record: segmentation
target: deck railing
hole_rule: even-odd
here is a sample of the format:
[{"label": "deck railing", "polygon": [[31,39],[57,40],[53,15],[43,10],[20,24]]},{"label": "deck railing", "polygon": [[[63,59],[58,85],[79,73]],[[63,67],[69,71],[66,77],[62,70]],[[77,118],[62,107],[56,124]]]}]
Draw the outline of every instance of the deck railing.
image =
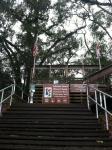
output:
[{"label": "deck railing", "polygon": [[81,84],[83,82],[83,78],[67,79],[69,78],[35,78],[35,83],[38,84],[47,84],[52,83],[53,84],[55,80],[57,80],[59,84]]},{"label": "deck railing", "polygon": [[1,91],[0,89],[0,116],[2,113],[2,107],[3,103],[9,100],[9,106],[11,106],[14,94],[17,98],[18,96],[18,99],[23,100],[21,101],[28,102],[24,99],[27,99],[29,103],[29,95],[24,91],[16,84],[11,84],[11,85],[7,87],[2,89]]},{"label": "deck railing", "polygon": [[[90,86],[91,85],[84,85],[87,86],[87,104],[89,111],[90,109],[90,103],[91,101],[95,103],[96,109],[96,117],[99,118],[99,109],[100,109],[104,110],[105,114],[106,124],[106,129],[109,130],[109,125],[108,114],[112,116],[112,114],[107,108],[107,104],[106,99],[109,98],[111,99],[109,100],[112,100],[112,96],[106,93],[95,88]],[[89,91],[90,88],[94,89],[94,93],[95,93],[94,97],[92,96],[90,96]]]}]

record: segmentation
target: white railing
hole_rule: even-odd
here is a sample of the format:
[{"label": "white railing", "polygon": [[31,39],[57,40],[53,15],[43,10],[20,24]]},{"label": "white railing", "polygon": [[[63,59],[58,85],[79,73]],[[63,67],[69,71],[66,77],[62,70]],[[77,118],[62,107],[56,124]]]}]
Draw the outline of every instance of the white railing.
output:
[{"label": "white railing", "polygon": [[[99,118],[99,109],[100,107],[103,111],[104,109],[105,114],[106,124],[106,129],[109,130],[109,127],[108,114],[112,116],[112,113],[107,110],[107,107],[106,98],[110,97],[108,98],[112,98],[112,96],[108,94],[93,87],[89,85],[84,85],[87,86],[87,104],[89,111],[90,109],[90,101],[92,100],[96,105],[96,117]],[[89,91],[91,87],[93,89],[95,94],[94,97],[94,98],[90,96]]]},{"label": "white railing", "polygon": [[2,106],[5,101],[9,100],[9,104],[11,107],[11,105],[13,101],[12,102],[13,95],[15,95],[20,99],[25,102],[28,102],[24,100],[24,98],[28,98],[27,99],[29,103],[29,95],[24,91],[16,84],[13,84],[1,90],[0,91],[0,98],[1,96],[0,101],[0,116],[2,113]]}]

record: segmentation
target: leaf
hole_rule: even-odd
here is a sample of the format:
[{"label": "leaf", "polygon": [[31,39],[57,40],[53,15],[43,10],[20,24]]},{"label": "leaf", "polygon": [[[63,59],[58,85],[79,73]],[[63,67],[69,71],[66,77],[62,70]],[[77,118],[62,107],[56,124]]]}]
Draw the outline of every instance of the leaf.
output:
[{"label": "leaf", "polygon": [[99,143],[103,144],[105,142],[101,141],[97,141],[97,143]]}]

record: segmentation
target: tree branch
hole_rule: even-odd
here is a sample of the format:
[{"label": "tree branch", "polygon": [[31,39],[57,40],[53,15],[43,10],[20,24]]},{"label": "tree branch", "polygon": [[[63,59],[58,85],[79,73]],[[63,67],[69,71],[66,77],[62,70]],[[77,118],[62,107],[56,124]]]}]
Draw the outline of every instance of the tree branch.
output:
[{"label": "tree branch", "polygon": [[104,3],[103,1],[103,3],[96,0],[81,0],[82,2],[87,3],[93,5],[108,6],[112,7],[112,3]]},{"label": "tree branch", "polygon": [[98,7],[108,14],[112,16],[112,13],[103,8],[104,7],[99,6]]},{"label": "tree branch", "polygon": [[8,56],[10,59],[11,64],[13,67],[15,73],[16,71],[16,66],[12,64],[14,64],[14,62],[12,56],[5,45],[3,43],[3,46],[5,50],[8,55]]},{"label": "tree branch", "polygon": [[42,32],[46,33],[48,36],[52,35],[56,35],[53,33],[49,33],[49,29],[50,30],[54,27],[58,25],[57,23],[52,24],[54,25],[49,26],[46,30],[42,30]]},{"label": "tree branch", "polygon": [[71,36],[76,33],[80,30],[86,27],[86,25],[85,25],[81,27],[80,27],[74,31],[67,34],[65,37],[57,39],[54,43],[55,44],[51,45],[51,47],[47,50],[47,54],[43,57],[40,63],[41,66],[43,63],[46,59],[46,58],[49,54],[52,48],[53,48],[60,42],[65,40]]},{"label": "tree branch", "polygon": [[102,26],[104,25],[102,25],[98,22],[89,18],[90,20],[91,21],[99,25],[107,34],[110,38],[112,41],[112,38],[108,31],[107,31],[105,27]]},{"label": "tree branch", "polygon": [[89,48],[86,40],[85,33],[84,34],[84,41],[86,46],[88,50],[91,54],[92,55],[93,54]]},{"label": "tree branch", "polygon": [[9,41],[6,39],[4,39],[5,42],[9,44],[9,45],[13,47],[18,51],[19,51],[20,54],[21,52],[21,51],[17,46],[13,44]]}]

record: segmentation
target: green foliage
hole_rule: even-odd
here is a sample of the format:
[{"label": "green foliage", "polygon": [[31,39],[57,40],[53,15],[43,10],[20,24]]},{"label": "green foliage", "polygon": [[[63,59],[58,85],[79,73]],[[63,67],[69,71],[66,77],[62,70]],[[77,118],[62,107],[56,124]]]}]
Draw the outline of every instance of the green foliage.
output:
[{"label": "green foliage", "polygon": [[12,83],[11,80],[11,79],[10,75],[5,72],[2,72],[0,69],[0,89],[2,89],[6,87],[10,84]]},{"label": "green foliage", "polygon": [[[39,36],[43,34],[46,38],[39,38],[38,45],[38,54],[36,58],[36,64],[74,64],[74,60],[77,56],[77,52],[81,49],[81,50],[85,51],[85,64],[98,64],[98,59],[96,59],[95,48],[95,40],[100,41],[100,46],[102,57],[102,64],[108,65],[111,61],[109,56],[105,57],[107,51],[111,50],[111,45],[108,44],[108,41],[112,38],[109,32],[109,28],[111,24],[112,16],[110,11],[109,13],[109,9],[99,8],[96,6],[91,5],[87,3],[83,3],[80,1],[63,0],[59,0],[53,4],[51,0],[24,0],[20,2],[16,0],[1,0],[0,11],[0,35],[2,38],[2,48],[0,49],[1,59],[1,64],[2,64],[1,68],[3,68],[5,63],[8,61],[8,65],[13,69],[13,73],[16,77],[17,84],[20,84],[20,80],[21,72],[20,67],[24,65],[25,69],[25,74],[27,78],[27,87],[29,84],[30,70],[33,65],[33,60],[32,51],[37,33]],[[83,39],[83,34],[88,34],[89,31],[89,36],[86,36],[86,40]],[[44,76],[45,73],[41,72],[39,76]],[[75,62],[78,64],[81,62]]]}]

